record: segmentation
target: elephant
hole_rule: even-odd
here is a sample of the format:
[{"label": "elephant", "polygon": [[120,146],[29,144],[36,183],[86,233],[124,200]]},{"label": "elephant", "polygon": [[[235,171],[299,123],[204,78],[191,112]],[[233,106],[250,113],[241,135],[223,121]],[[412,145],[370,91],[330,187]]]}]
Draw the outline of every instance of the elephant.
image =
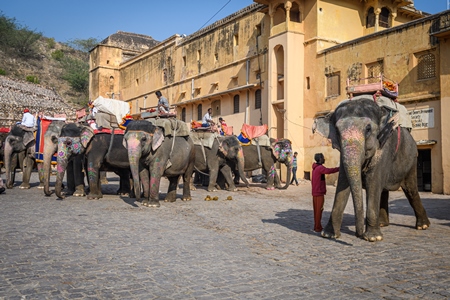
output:
[{"label": "elephant", "polygon": [[[236,166],[239,175],[247,186],[249,185],[244,173],[244,157],[242,148],[236,136],[221,136],[214,133],[192,132],[189,134],[194,141],[195,146],[195,170],[201,172],[209,172],[209,184],[207,190],[210,191],[217,191],[216,186],[219,170],[228,185],[228,190],[233,191],[238,191],[232,177],[232,172]],[[210,147],[205,146],[209,143]]]},{"label": "elephant", "polygon": [[[389,225],[389,218],[388,205],[389,191],[395,191],[401,187],[414,211],[416,218],[416,229],[426,229],[431,225],[420,198],[417,185],[417,146],[408,129],[398,126],[398,115],[391,109],[377,104],[371,95],[365,95],[356,100],[348,100],[339,104],[335,111],[324,117],[316,118],[313,127],[313,132],[318,132],[332,141],[332,146],[340,151],[340,168],[332,212],[328,223],[321,233],[324,238],[339,238],[344,210],[351,192],[354,204],[356,227],[356,236],[369,241],[379,241],[383,239],[380,227]],[[363,189],[366,189],[366,227],[364,231]]]},{"label": "elephant", "polygon": [[81,124],[71,123],[63,126],[61,130],[61,134],[58,139],[57,162],[57,176],[55,186],[55,194],[60,198],[64,198],[62,191],[62,181],[69,161],[78,155],[84,156],[85,161],[90,191],[86,199],[98,199],[103,197],[101,190],[100,175],[100,171],[112,171],[117,173],[120,178],[120,187],[117,193],[125,196],[130,194],[130,167],[127,149],[122,146],[123,135],[118,135],[106,133],[95,134],[92,128]]},{"label": "elephant", "polygon": [[[13,188],[15,175],[15,168],[19,165],[23,172],[22,183],[18,188],[25,189],[30,189],[30,183],[31,173],[35,164],[35,145],[36,143],[33,132],[25,130],[17,124],[12,127],[12,128],[5,141],[4,146],[4,160],[6,172],[6,187],[9,189]],[[42,163],[38,163],[37,166],[41,189],[43,186],[43,182]],[[16,164],[16,157],[18,161]]]},{"label": "elephant", "polygon": [[[146,120],[137,120],[132,122],[127,126],[124,138],[124,145],[128,150],[128,156],[132,175],[134,182],[134,188],[137,200],[140,201],[140,182],[142,182],[144,196],[143,205],[150,207],[159,207],[159,189],[161,177],[164,176],[168,178],[169,182],[168,191],[165,198],[165,202],[172,202],[176,201],[176,193],[179,177],[183,176],[183,191],[182,200],[187,201],[191,200],[190,189],[195,160],[195,151],[193,142],[187,132],[186,136],[165,134],[164,128],[157,126]],[[183,121],[176,120],[176,125],[183,124],[187,127]]]},{"label": "elephant", "polygon": [[[53,120],[48,127],[44,135],[43,165],[43,170],[44,192],[46,196],[50,196],[52,193],[50,190],[49,186],[51,167],[52,156],[57,152],[58,146],[58,138],[60,137],[62,128],[66,123],[60,120]],[[67,168],[67,185],[68,191],[65,195],[72,195],[78,197],[86,196],[84,183],[83,162],[83,155],[77,155],[72,159],[68,161]]]},{"label": "elephant", "polygon": [[[287,189],[290,183],[292,166],[292,159],[293,155],[291,141],[287,139],[277,139],[269,138],[270,146],[253,145],[242,146],[245,160],[244,171],[252,171],[261,168],[267,173],[267,180],[266,189],[272,189],[275,187],[279,189]],[[275,169],[275,163],[277,162],[284,163],[287,168],[286,184],[282,187],[280,179]]]}]

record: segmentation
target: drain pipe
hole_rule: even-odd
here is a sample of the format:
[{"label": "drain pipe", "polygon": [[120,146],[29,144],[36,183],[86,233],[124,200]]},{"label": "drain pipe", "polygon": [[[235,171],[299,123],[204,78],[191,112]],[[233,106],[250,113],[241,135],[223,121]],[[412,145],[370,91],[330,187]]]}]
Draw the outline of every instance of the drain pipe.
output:
[{"label": "drain pipe", "polygon": [[[249,99],[250,95],[249,92],[250,92],[248,88],[246,90],[246,101],[245,114],[245,118],[244,122],[245,124],[249,124]],[[251,60],[247,59],[246,64],[246,85],[250,84],[249,83],[249,77],[250,65],[250,61]]]}]

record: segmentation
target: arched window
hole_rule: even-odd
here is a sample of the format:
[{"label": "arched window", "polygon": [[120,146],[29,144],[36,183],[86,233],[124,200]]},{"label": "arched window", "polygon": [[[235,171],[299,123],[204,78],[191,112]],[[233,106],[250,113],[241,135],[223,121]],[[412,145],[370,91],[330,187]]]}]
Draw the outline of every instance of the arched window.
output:
[{"label": "arched window", "polygon": [[262,105],[261,100],[262,102],[261,97],[261,89],[259,89],[255,91],[255,109],[260,109]]},{"label": "arched window", "polygon": [[379,26],[385,28],[390,28],[390,24],[389,20],[390,16],[390,11],[385,7],[383,7],[379,16]]},{"label": "arched window", "polygon": [[202,120],[203,116],[202,111],[202,104],[199,104],[197,108],[198,118],[196,119],[201,120]]},{"label": "arched window", "polygon": [[293,22],[301,23],[301,16],[298,4],[295,2],[293,2],[290,11],[290,21]]},{"label": "arched window", "polygon": [[375,26],[375,17],[374,8],[372,7],[368,10],[366,18],[366,28],[370,28]]},{"label": "arched window", "polygon": [[235,95],[234,98],[234,108],[233,113],[239,113],[239,95]]},{"label": "arched window", "polygon": [[182,110],[181,117],[182,121],[186,122],[186,108],[182,108]]}]

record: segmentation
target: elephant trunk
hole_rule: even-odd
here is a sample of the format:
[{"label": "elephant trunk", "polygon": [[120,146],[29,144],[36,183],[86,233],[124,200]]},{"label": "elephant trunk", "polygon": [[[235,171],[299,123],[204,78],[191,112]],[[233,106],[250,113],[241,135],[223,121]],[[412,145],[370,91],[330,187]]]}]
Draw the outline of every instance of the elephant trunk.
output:
[{"label": "elephant trunk", "polygon": [[244,171],[245,161],[243,152],[242,148],[238,150],[237,157],[237,162],[238,172],[240,177],[247,187],[249,187],[249,183],[245,175]]},{"label": "elephant trunk", "polygon": [[364,231],[364,217],[363,202],[362,179],[362,171],[361,167],[364,160],[364,142],[355,141],[350,139],[346,140],[343,139],[347,145],[343,145],[341,152],[342,159],[341,160],[348,179],[353,200],[354,206],[356,225],[356,234],[359,238],[363,235]]},{"label": "elephant trunk", "polygon": [[6,187],[9,189],[13,188],[12,176],[12,172],[14,172],[15,171],[11,169],[11,158],[13,154],[13,149],[8,140],[8,138],[5,142],[4,153],[4,160],[6,172]]},{"label": "elephant trunk", "polygon": [[287,169],[287,173],[286,178],[285,185],[280,188],[281,189],[287,189],[290,184],[291,179],[292,163],[292,155],[291,158],[287,159],[285,164]]},{"label": "elephant trunk", "polygon": [[56,194],[58,198],[64,199],[65,197],[62,192],[62,183],[68,163],[68,157],[65,155],[59,156],[58,154],[57,163],[57,174],[55,186],[55,194]]},{"label": "elephant trunk", "polygon": [[51,169],[51,163],[52,157],[56,150],[56,145],[50,144],[52,146],[45,147],[44,155],[43,160],[44,164],[43,169],[44,192],[46,196],[50,196],[51,192],[49,188],[50,175]]},{"label": "elephant trunk", "polygon": [[141,196],[140,185],[139,167],[141,155],[141,148],[138,140],[130,139],[127,142],[128,156],[130,165],[130,169],[132,174],[133,181],[135,194],[136,196],[136,200],[139,201]]}]

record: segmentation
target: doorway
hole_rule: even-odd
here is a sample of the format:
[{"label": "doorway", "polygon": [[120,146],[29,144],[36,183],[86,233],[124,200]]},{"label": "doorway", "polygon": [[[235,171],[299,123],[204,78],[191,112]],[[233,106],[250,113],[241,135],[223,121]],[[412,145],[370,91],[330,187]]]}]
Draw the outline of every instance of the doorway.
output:
[{"label": "doorway", "polygon": [[426,149],[422,150],[418,149],[417,168],[418,190],[421,191],[431,191],[431,183],[432,185],[431,178],[431,149]]}]

